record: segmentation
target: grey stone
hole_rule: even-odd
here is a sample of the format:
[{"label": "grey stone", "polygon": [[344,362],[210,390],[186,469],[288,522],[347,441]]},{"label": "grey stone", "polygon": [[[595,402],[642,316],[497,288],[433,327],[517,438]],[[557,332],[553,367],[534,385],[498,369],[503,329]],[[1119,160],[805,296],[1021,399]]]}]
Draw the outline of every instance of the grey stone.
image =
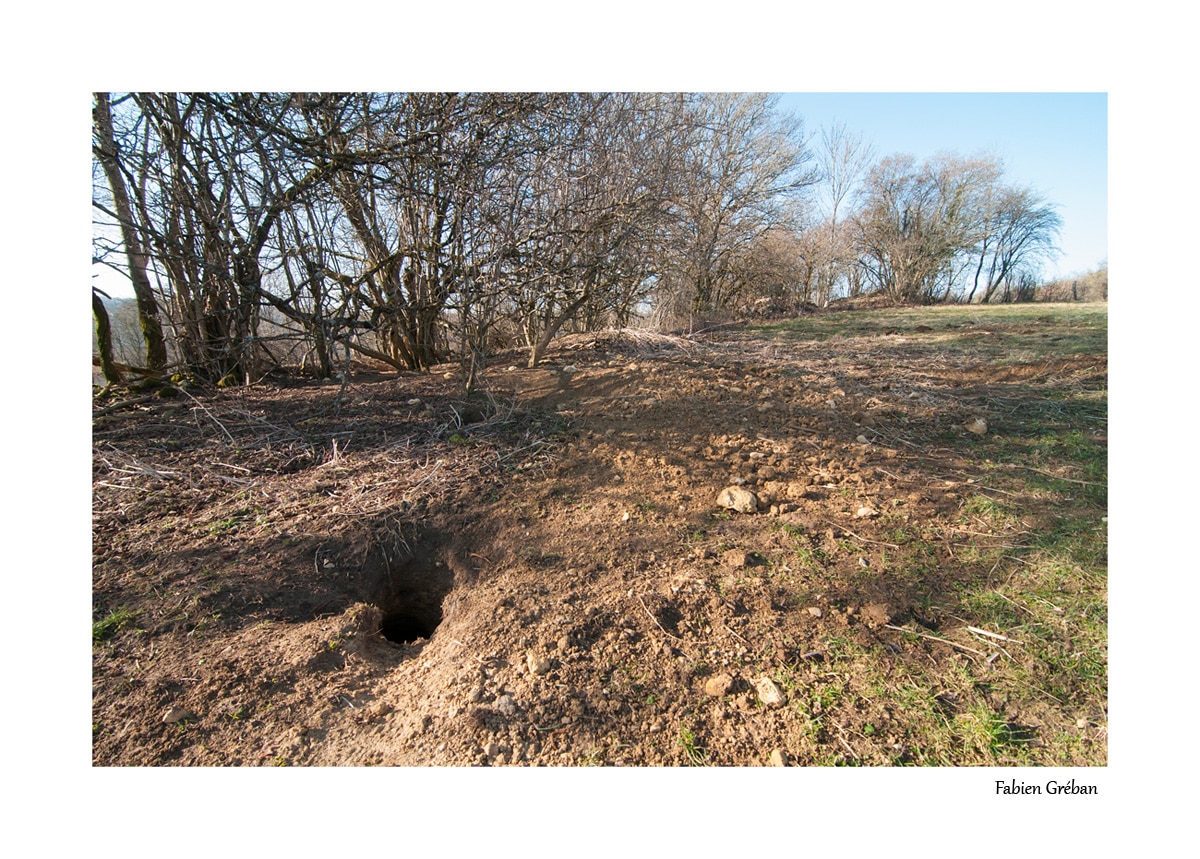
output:
[{"label": "grey stone", "polygon": [[501,695],[495,703],[495,709],[506,717],[511,717],[517,713],[517,707],[515,701],[510,695]]}]

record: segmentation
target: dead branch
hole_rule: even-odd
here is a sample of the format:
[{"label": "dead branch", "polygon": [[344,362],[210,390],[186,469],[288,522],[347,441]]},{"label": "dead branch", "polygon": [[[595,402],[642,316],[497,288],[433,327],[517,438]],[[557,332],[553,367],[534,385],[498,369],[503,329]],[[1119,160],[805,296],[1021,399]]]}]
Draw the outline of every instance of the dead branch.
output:
[{"label": "dead branch", "polygon": [[897,549],[902,548],[897,544],[872,540],[862,537],[844,526],[832,521],[827,521],[827,524],[839,529],[854,538],[861,542],[885,546],[891,548]]},{"label": "dead branch", "polygon": [[965,627],[969,632],[999,640],[1019,644],[1024,644],[1024,642],[1007,637],[1003,635],[972,626]]},{"label": "dead branch", "polygon": [[986,654],[972,648],[967,647],[947,639],[918,632],[889,624],[885,624],[885,627],[917,636],[921,638],[947,644],[958,649],[972,653],[982,657],[986,658]]},{"label": "dead branch", "polygon": [[93,412],[93,419],[124,409],[151,402],[160,399],[156,393],[144,396],[125,400],[97,410]]}]

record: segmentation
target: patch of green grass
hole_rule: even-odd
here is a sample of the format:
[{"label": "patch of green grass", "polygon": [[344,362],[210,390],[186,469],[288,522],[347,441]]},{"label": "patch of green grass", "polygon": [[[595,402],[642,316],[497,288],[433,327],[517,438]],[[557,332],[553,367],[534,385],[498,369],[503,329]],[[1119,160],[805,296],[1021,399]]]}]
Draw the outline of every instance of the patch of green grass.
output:
[{"label": "patch of green grass", "polygon": [[996,499],[985,495],[971,495],[963,504],[960,510],[961,516],[966,517],[977,516],[990,522],[1002,522],[1009,517],[1004,505]]},{"label": "patch of green grass", "polygon": [[1033,560],[1071,568],[1069,575],[1084,575],[1089,573],[1103,576],[1107,569],[1107,525],[1095,512],[1076,509],[1057,515],[1051,528],[1040,531],[1031,538]]},{"label": "patch of green grass", "polygon": [[110,612],[103,619],[93,622],[93,642],[99,642],[110,638],[122,630],[134,617],[133,613],[124,607],[120,607]]},{"label": "patch of green grass", "polygon": [[993,630],[1012,629],[1024,620],[1018,606],[995,590],[963,589],[960,602],[978,626]]},{"label": "patch of green grass", "polygon": [[996,765],[1020,765],[1028,763],[1029,744],[1032,736],[1028,731],[1009,724],[1001,717],[985,705],[977,703],[969,709],[954,716],[950,726],[956,738],[970,757],[992,762]]},{"label": "patch of green grass", "polygon": [[807,531],[803,526],[777,521],[771,523],[771,530],[780,533],[795,540],[801,540],[806,539]]},{"label": "patch of green grass", "polygon": [[205,529],[210,536],[215,536],[236,530],[250,518],[261,518],[262,511],[260,507],[255,509],[243,508],[234,511],[224,518],[215,522],[210,523]]},{"label": "patch of green grass", "polygon": [[188,636],[201,636],[209,626],[215,624],[221,619],[221,612],[213,612],[198,619],[194,625],[188,632]]},{"label": "patch of green grass", "polygon": [[794,553],[797,560],[802,566],[812,570],[819,570],[823,569],[827,561],[827,556],[820,548],[811,546],[797,546]]},{"label": "patch of green grass", "polygon": [[827,678],[827,682],[816,687],[813,691],[813,697],[814,705],[819,704],[823,710],[831,710],[849,693],[846,679],[840,676],[833,678]]},{"label": "patch of green grass", "polygon": [[688,725],[682,724],[677,743],[683,751],[686,763],[690,766],[709,766],[709,756],[707,750],[700,746],[697,736]]}]

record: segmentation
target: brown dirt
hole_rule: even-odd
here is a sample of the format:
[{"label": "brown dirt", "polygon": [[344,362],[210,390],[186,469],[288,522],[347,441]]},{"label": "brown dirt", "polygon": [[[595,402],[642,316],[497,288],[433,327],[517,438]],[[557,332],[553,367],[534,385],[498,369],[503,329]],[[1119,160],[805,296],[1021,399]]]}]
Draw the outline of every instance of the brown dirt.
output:
[{"label": "brown dirt", "polygon": [[[824,762],[832,751],[852,763],[904,762],[904,737],[888,735],[893,713],[868,699],[855,699],[814,732],[811,709],[765,706],[754,682],[785,665],[815,687],[852,668],[835,662],[831,639],[886,646],[887,660],[959,663],[963,653],[889,628],[913,621],[937,628],[923,607],[979,571],[955,559],[955,521],[973,464],[943,438],[962,437],[980,387],[998,381],[981,366],[881,364],[847,355],[844,344],[797,354],[780,344],[735,331],[705,342],[651,336],[566,338],[539,369],[507,368],[517,357],[500,358],[489,371],[492,402],[461,404],[453,366],[428,374],[381,374],[362,367],[345,385],[281,379],[242,390],[197,392],[107,413],[94,426],[93,567],[95,620],[123,608],[130,620],[93,647],[93,763],[97,765],[675,765],[699,762],[727,765]],[[935,559],[919,579],[870,575],[895,547],[883,515],[930,533]],[[1105,372],[1093,359],[1008,369],[1014,381]],[[756,515],[729,514],[714,503],[722,487],[744,481],[764,505]],[[824,557],[822,566],[802,567],[793,559],[797,538]],[[1012,713],[1022,725],[1071,718],[1071,714]],[[389,642],[380,629],[416,641]]]}]

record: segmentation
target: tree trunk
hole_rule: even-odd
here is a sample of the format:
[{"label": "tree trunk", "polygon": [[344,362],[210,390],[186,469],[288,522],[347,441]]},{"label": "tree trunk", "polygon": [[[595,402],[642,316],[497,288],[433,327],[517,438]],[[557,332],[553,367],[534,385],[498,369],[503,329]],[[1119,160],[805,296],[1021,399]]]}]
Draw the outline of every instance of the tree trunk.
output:
[{"label": "tree trunk", "polygon": [[527,367],[534,368],[541,361],[550,343],[562,327],[588,299],[589,293],[585,290],[584,294],[567,306],[557,318],[547,318],[541,332],[532,343],[531,352]]},{"label": "tree trunk", "polygon": [[113,198],[114,206],[119,221],[129,266],[129,272],[137,302],[139,321],[146,346],[147,368],[153,373],[165,373],[167,365],[167,353],[157,306],[147,274],[147,257],[141,246],[134,223],[132,209],[119,164],[119,153],[113,132],[111,109],[107,93],[96,93],[93,117],[97,142],[94,151],[104,170]]},{"label": "tree trunk", "polygon": [[107,311],[100,296],[94,290],[92,297],[101,367],[107,384],[121,384],[123,380],[122,375],[114,359],[112,349],[111,326]]}]

